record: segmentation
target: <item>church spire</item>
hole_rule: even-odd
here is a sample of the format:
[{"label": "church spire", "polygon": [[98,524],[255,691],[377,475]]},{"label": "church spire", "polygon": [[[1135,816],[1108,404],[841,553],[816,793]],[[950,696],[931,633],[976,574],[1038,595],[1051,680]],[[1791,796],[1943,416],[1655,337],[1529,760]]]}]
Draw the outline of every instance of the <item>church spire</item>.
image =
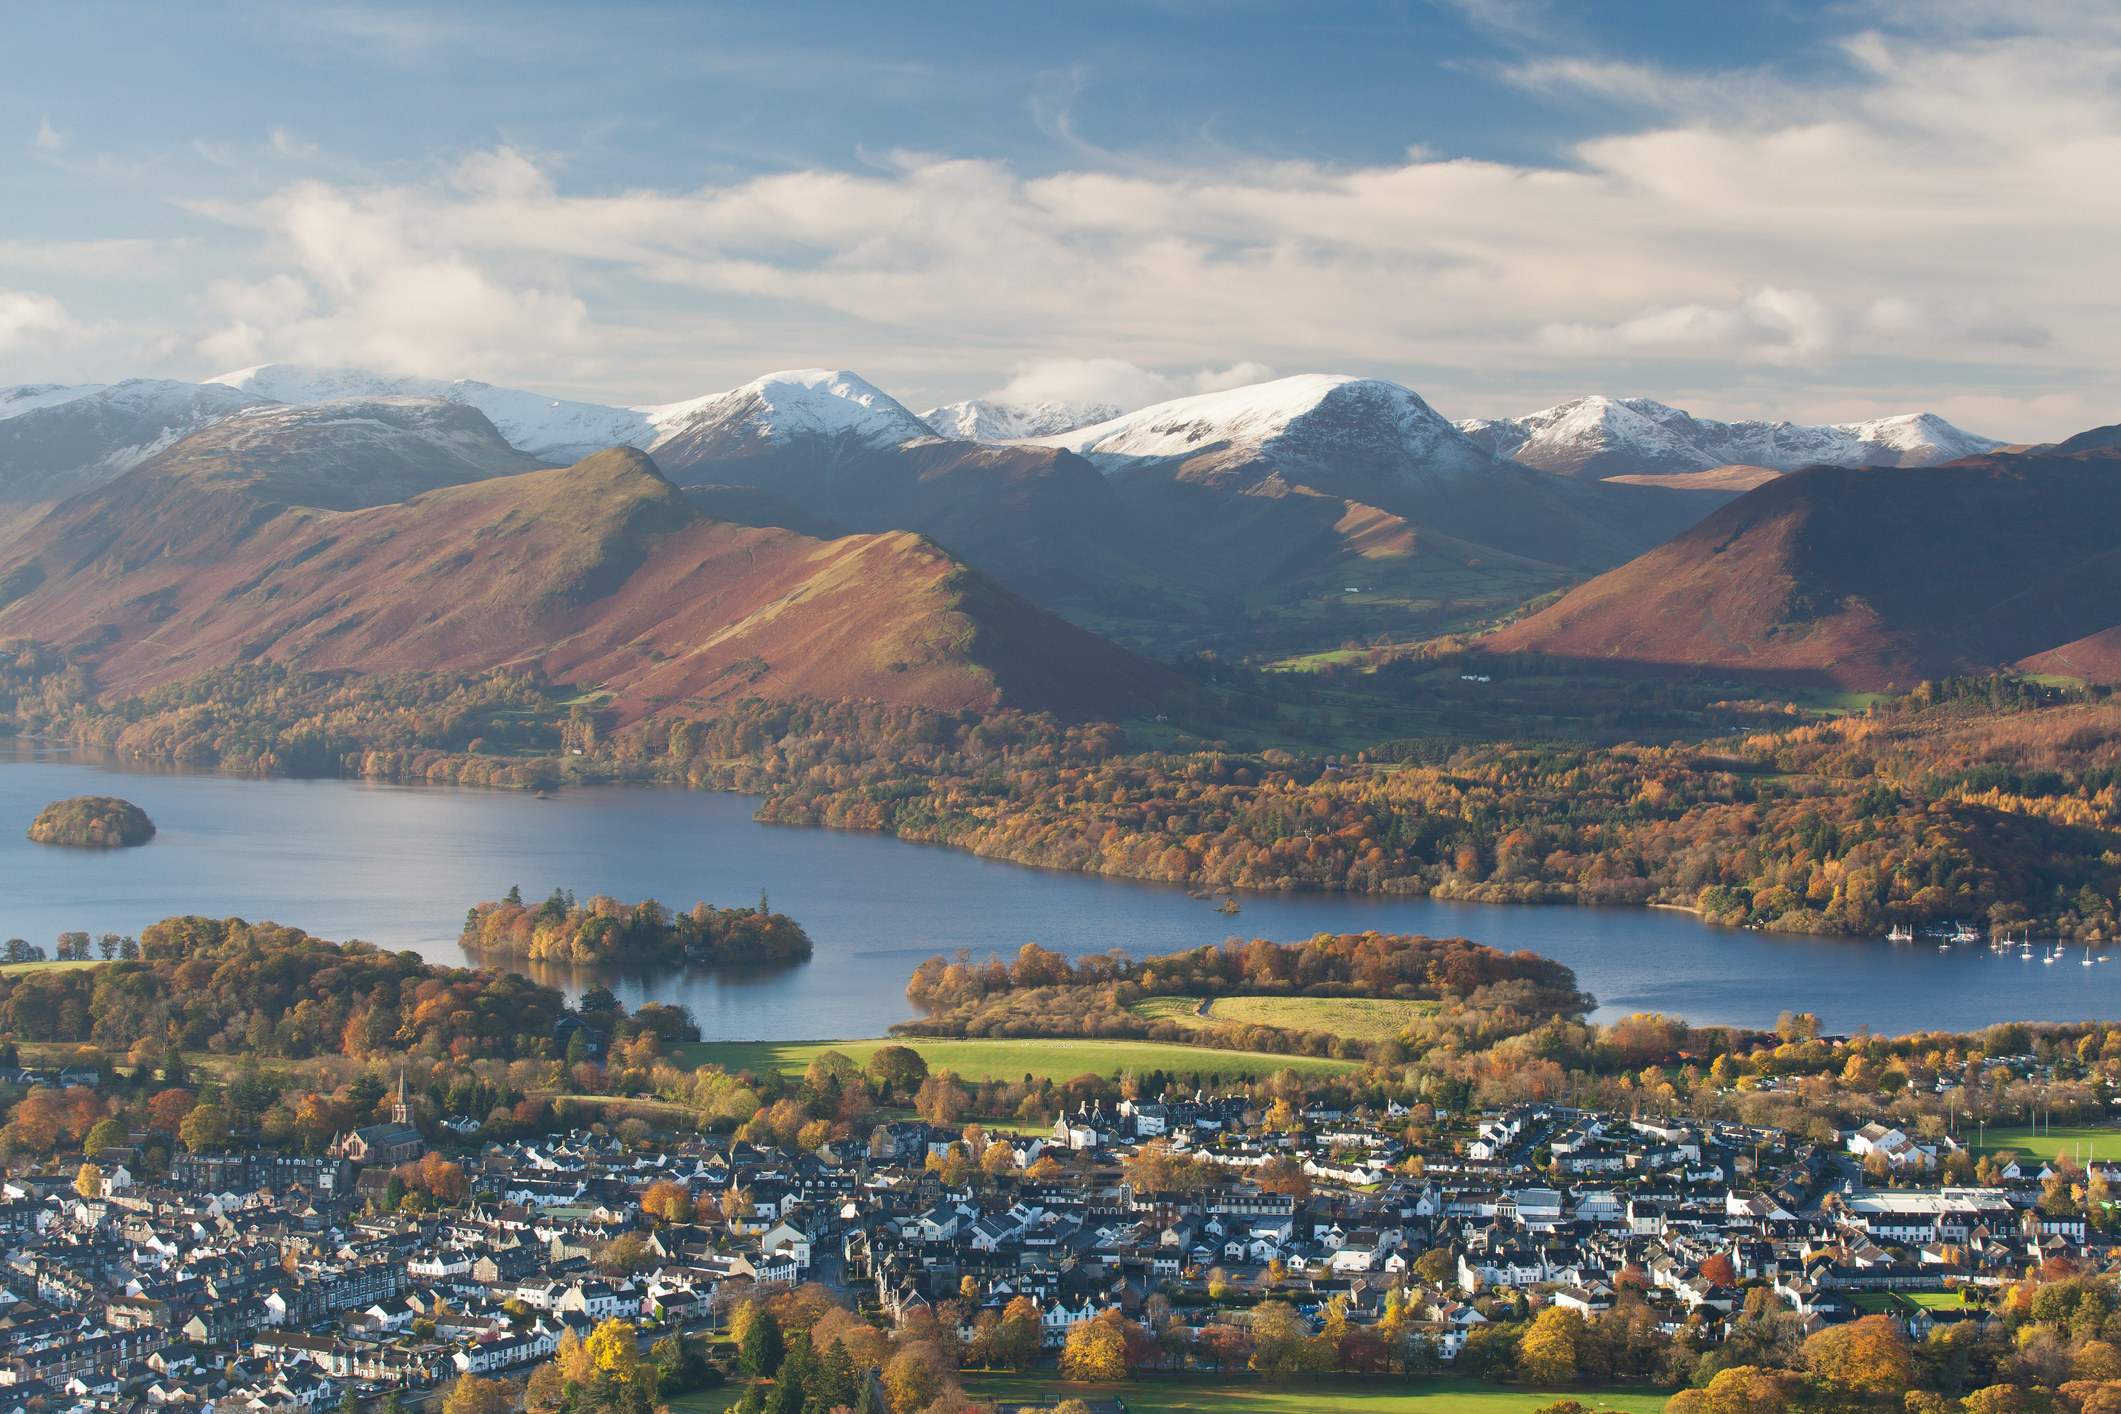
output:
[{"label": "church spire", "polygon": [[404,1073],[401,1067],[397,1090],[397,1098],[392,1110],[392,1121],[400,1125],[410,1125],[412,1121],[411,1108],[407,1099]]}]

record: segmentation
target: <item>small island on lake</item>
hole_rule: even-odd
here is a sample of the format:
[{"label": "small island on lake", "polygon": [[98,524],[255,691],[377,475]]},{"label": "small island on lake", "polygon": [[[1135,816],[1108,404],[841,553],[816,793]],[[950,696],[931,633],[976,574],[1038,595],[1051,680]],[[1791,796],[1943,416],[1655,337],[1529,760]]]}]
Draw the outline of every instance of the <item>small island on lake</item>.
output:
[{"label": "small island on lake", "polygon": [[811,941],[794,919],[768,910],[763,893],[758,908],[721,909],[699,902],[688,912],[673,912],[653,899],[630,905],[600,894],[581,906],[559,891],[536,906],[526,906],[515,888],[503,901],[481,903],[469,910],[459,942],[468,949],[561,963],[582,964],[646,961],[719,965],[807,961],[814,951]]},{"label": "small island on lake", "polygon": [[144,845],[157,833],[155,825],[140,807],[123,799],[98,796],[82,796],[50,803],[37,817],[26,834],[37,843],[90,848],[113,848]]}]

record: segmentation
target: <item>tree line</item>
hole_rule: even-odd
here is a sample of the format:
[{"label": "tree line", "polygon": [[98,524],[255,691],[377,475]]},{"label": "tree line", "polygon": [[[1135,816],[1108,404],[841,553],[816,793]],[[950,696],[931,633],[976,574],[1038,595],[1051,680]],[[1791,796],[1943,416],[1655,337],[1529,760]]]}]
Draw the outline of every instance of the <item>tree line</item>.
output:
[{"label": "tree line", "polygon": [[721,909],[699,902],[688,912],[674,912],[653,899],[630,905],[599,894],[580,906],[558,890],[535,907],[526,906],[518,889],[512,888],[502,901],[476,904],[468,913],[459,941],[469,950],[578,965],[643,960],[704,965],[806,961],[813,954],[812,942],[793,918],[769,911],[763,891],[758,907]]}]

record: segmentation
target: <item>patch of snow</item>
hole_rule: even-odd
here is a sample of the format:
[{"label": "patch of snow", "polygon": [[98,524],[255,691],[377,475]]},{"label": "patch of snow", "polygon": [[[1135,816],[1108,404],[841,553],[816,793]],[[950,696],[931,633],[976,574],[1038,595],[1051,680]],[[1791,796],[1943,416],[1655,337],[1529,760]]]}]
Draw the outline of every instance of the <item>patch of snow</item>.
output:
[{"label": "patch of snow", "polygon": [[1520,418],[1461,422],[1458,429],[1496,455],[1554,472],[1598,477],[1622,474],[1671,474],[1745,463],[1788,472],[1810,464],[1925,466],[1993,450],[2002,443],[1954,427],[1933,414],[1909,414],[1856,423],[1820,426],[1761,421],[1723,422],[1696,417],[1653,400],[1589,396]]},{"label": "patch of snow", "polygon": [[1128,410],[1119,406],[1101,403],[1078,404],[1056,401],[1016,404],[974,399],[942,406],[919,414],[920,420],[938,435],[955,440],[986,441],[1008,441],[1054,435],[1119,418]]},{"label": "patch of snow", "polygon": [[71,495],[115,478],[188,435],[263,400],[259,396],[224,387],[192,384],[173,380],[133,379],[110,385],[39,385],[6,391],[20,394],[0,422],[0,492],[13,501]]},{"label": "patch of snow", "polygon": [[1309,374],[1164,402],[1105,422],[1028,441],[1078,452],[1109,471],[1142,461],[1183,459],[1230,467],[1257,460],[1265,471],[1326,489],[1353,476],[1365,479],[1450,481],[1493,465],[1493,457],[1468,439],[1410,389],[1382,380],[1341,375]]},{"label": "patch of snow", "polygon": [[34,384],[0,388],[0,419],[10,418],[42,408],[56,406],[104,391],[108,385],[100,384],[66,385],[50,384]]},{"label": "patch of snow", "polygon": [[842,370],[807,369],[776,372],[725,392],[658,407],[640,409],[657,432],[649,450],[713,426],[728,432],[740,431],[778,445],[804,438],[844,439],[879,448],[932,438],[936,434],[901,404],[856,375]]},{"label": "patch of snow", "polygon": [[646,448],[658,435],[649,415],[652,410],[565,400],[468,379],[448,380],[391,377],[362,370],[272,363],[219,375],[208,382],[256,393],[285,404],[308,405],[350,397],[431,396],[475,409],[487,417],[513,447],[550,462],[571,462],[608,447],[622,445]]}]

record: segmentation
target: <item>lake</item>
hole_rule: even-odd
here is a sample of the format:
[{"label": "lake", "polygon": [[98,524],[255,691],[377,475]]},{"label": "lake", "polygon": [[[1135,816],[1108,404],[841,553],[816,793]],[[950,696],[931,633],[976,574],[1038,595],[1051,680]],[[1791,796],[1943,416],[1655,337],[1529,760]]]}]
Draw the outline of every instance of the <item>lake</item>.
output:
[{"label": "lake", "polygon": [[[1703,1023],[1772,1024],[1782,1009],[1817,1012],[1828,1031],[1970,1029],[2005,1020],[2077,1020],[2121,1014],[2121,952],[2106,966],[2044,965],[1973,948],[1789,938],[1709,927],[1683,911],[1498,906],[1334,895],[1244,895],[1235,918],[1175,887],[1042,871],[875,835],[757,825],[752,798],[715,793],[616,787],[564,791],[544,801],[516,793],[333,780],[270,780],[105,768],[43,753],[0,760],[0,937],[23,937],[50,950],[60,930],[133,932],[171,913],[273,919],[336,940],[356,937],[453,965],[468,960],[455,939],[467,907],[519,885],[528,899],[560,887],[684,908],[701,899],[724,907],[755,902],[763,889],[817,944],[810,963],[772,970],[659,972],[604,977],[629,1005],[652,999],[689,1004],[708,1039],[817,1039],[874,1036],[911,1014],[902,987],[917,961],[961,948],[1008,955],[1029,941],[1073,955],[1120,947],[1139,957],[1220,942],[1233,933],[1290,942],[1323,931],[1385,931],[1464,937],[1505,950],[1527,949],[1565,961],[1600,1002],[1600,1019],[1653,1010]],[[22,833],[49,800],[84,794],[118,795],[142,805],[160,829],[149,846],[104,853],[32,845]],[[578,993],[588,976],[543,970],[540,977]]]}]

